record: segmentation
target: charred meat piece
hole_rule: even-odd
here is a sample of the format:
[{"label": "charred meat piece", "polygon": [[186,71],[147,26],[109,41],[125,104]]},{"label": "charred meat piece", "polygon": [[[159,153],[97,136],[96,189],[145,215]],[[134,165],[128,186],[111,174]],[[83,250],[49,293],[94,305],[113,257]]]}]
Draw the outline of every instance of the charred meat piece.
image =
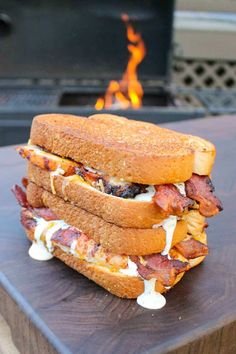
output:
[{"label": "charred meat piece", "polygon": [[193,206],[194,202],[190,199],[189,198],[182,195],[181,194],[175,185],[169,184],[166,184],[162,185],[155,185],[155,188],[156,192],[153,198],[154,201],[159,210],[163,215],[167,217],[170,215],[174,215],[181,216],[185,210],[189,207]]},{"label": "charred meat piece", "polygon": [[124,185],[113,185],[108,182],[105,181],[104,185],[104,189],[105,193],[122,198],[133,198],[137,195],[143,193],[147,192],[146,187],[148,186],[135,183],[128,183]]},{"label": "charred meat piece", "polygon": [[186,258],[189,259],[193,259],[198,257],[205,256],[208,254],[208,246],[197,240],[193,238],[189,238],[188,240],[184,240],[175,245],[175,249],[180,253]]},{"label": "charred meat piece", "polygon": [[172,286],[174,283],[177,275],[180,273],[188,270],[189,266],[188,262],[182,262],[178,260],[173,259],[169,260],[167,256],[164,256],[160,254],[154,254],[142,257],[144,261],[144,264],[140,262],[139,256],[134,256],[130,257],[133,262],[135,262],[138,268],[138,272],[142,278],[149,280],[152,278],[156,278],[165,286]]},{"label": "charred meat piece", "polygon": [[95,188],[101,191],[101,192],[122,198],[133,198],[137,195],[141,193],[145,193],[147,186],[145,185],[134,183],[129,183],[121,182],[119,185],[119,182],[114,183],[106,176],[101,173],[97,173],[92,171],[82,165],[76,169],[76,174],[83,178],[83,179],[91,184]]},{"label": "charred meat piece", "polygon": [[187,181],[185,183],[186,195],[190,198],[198,202],[199,204],[199,213],[206,217],[210,217],[214,215],[223,210],[222,204],[220,200],[213,194],[214,190],[214,187],[209,177],[207,176],[200,176],[194,173],[191,178]]}]

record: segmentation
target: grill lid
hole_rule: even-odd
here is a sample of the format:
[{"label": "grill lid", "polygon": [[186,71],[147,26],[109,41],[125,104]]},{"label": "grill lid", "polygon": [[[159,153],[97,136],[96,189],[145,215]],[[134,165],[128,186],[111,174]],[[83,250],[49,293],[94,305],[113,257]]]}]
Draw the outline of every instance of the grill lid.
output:
[{"label": "grill lid", "polygon": [[8,2],[0,0],[1,16],[2,21],[7,18],[6,26],[0,26],[0,39],[1,43],[0,50],[0,79],[17,78],[53,78],[93,79],[104,80],[103,85],[106,86],[108,81],[112,79],[120,79],[126,66],[129,55],[127,48],[126,29],[121,19],[122,12],[128,14],[135,29],[141,33],[147,49],[147,54],[139,69],[139,79],[144,80],[149,80],[154,87],[157,81],[167,81],[169,72],[169,60],[171,45],[173,10],[173,1],[139,0],[135,1],[122,0],[118,2],[114,0],[93,1],[74,0],[28,1],[20,2],[16,0],[12,0]]}]

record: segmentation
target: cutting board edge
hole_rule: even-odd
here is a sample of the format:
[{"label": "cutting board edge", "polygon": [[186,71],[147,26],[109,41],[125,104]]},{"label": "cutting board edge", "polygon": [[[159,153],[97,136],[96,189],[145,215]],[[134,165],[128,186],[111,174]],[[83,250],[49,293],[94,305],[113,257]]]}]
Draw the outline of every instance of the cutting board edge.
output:
[{"label": "cutting board edge", "polygon": [[[11,284],[4,274],[0,271],[0,292],[1,296],[0,311],[2,315],[10,327],[13,341],[20,352],[25,352],[22,348],[30,348],[30,342],[32,343],[31,347],[33,350],[32,354],[36,353],[39,354],[47,348],[47,354],[53,354],[57,353],[64,354],[71,354],[73,353],[61,343],[55,335],[35,312],[29,304],[23,297]],[[27,324],[23,330],[19,331],[20,324],[27,322]],[[28,337],[23,335],[24,330],[28,333]],[[28,345],[25,343],[27,338]],[[21,341],[20,335],[23,337]]]}]

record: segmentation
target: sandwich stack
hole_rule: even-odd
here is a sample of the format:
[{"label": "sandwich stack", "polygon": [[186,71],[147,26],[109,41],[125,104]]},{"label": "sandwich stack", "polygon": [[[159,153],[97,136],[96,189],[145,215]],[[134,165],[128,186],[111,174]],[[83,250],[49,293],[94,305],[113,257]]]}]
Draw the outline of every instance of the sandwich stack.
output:
[{"label": "sandwich stack", "polygon": [[32,244],[29,250],[29,255],[36,260],[47,260],[55,257],[115,295],[126,298],[137,298],[138,303],[147,308],[162,308],[165,303],[165,298],[162,294],[174,286],[188,270],[202,262],[208,252],[206,229],[206,217],[210,217],[222,210],[221,201],[213,194],[214,188],[209,177],[214,163],[215,155],[214,145],[202,138],[178,133],[149,123],[139,122],[116,116],[99,114],[87,118],[69,115],[49,114],[35,117],[33,121],[28,145],[17,148],[20,155],[28,160],[28,176],[22,180],[26,192],[19,186],[14,186],[13,190],[21,207],[21,222]]}]

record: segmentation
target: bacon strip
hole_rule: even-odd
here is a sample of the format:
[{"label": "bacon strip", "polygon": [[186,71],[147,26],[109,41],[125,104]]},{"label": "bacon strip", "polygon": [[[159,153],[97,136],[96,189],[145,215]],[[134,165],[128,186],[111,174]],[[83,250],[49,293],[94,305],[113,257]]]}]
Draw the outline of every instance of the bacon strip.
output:
[{"label": "bacon strip", "polygon": [[175,245],[175,249],[180,253],[186,258],[189,259],[193,259],[202,256],[206,256],[208,253],[208,246],[197,240],[193,238],[191,238],[185,241],[182,241]]},{"label": "bacon strip", "polygon": [[21,224],[28,230],[34,230],[36,226],[37,223],[34,217],[32,210],[24,208],[22,208],[21,213]]},{"label": "bacon strip", "polygon": [[40,208],[33,208],[34,211],[37,216],[40,217],[44,218],[47,221],[54,220],[58,220],[58,218],[50,209],[46,208],[42,208],[44,207]]},{"label": "bacon strip", "polygon": [[81,232],[73,227],[69,227],[66,229],[61,229],[55,232],[52,236],[51,240],[62,245],[70,248],[73,241],[77,239],[81,236]]},{"label": "bacon strip", "polygon": [[203,216],[208,217],[213,216],[219,212],[223,209],[221,201],[213,194],[214,190],[214,187],[209,177],[207,176],[200,176],[194,173],[191,178],[187,181],[185,183],[186,195],[190,198],[198,202],[199,204],[199,211]]},{"label": "bacon strip", "polygon": [[140,258],[138,256],[134,256],[130,257],[133,262],[135,262],[138,268],[138,272],[142,278],[149,280],[152,278],[156,278],[165,286],[171,286],[173,285],[178,274],[189,269],[189,265],[188,262],[182,262],[178,260],[173,259],[169,260],[167,256],[164,256],[160,254],[151,254],[153,255],[143,256],[143,258],[146,263],[145,265],[140,262]]},{"label": "bacon strip", "polygon": [[193,206],[194,202],[190,199],[188,197],[182,196],[176,186],[175,186],[171,184],[165,184],[163,185],[155,185],[155,188],[156,192],[153,198],[154,201],[157,207],[161,213],[165,216],[174,215],[181,216],[185,210],[187,208]]},{"label": "bacon strip", "polygon": [[28,213],[31,213],[33,218],[33,216],[41,217],[48,221],[53,220],[57,220],[58,218],[50,209],[46,208],[32,208],[29,204],[27,200],[26,194],[23,190],[19,185],[14,185],[11,189],[17,200],[20,205],[28,211],[27,215],[29,216],[30,214]]},{"label": "bacon strip", "polygon": [[13,185],[13,188],[12,186],[11,190],[15,196],[15,197],[20,205],[25,208],[29,208],[30,206],[27,200],[26,194],[23,190],[19,185]]}]

